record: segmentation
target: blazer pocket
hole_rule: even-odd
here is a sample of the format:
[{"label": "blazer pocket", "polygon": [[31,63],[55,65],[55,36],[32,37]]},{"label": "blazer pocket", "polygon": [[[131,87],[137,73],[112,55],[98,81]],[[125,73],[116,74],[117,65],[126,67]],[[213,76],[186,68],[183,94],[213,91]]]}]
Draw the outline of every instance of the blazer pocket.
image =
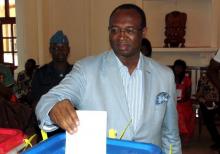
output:
[{"label": "blazer pocket", "polygon": [[166,104],[168,101],[170,96],[169,95],[167,92],[161,92],[156,96],[156,100],[155,104],[157,105]]}]

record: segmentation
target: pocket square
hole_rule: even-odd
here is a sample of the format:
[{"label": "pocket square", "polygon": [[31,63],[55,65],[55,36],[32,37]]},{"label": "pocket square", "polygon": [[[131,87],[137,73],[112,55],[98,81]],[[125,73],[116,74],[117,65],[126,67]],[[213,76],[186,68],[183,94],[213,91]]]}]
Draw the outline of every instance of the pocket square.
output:
[{"label": "pocket square", "polygon": [[169,97],[170,97],[168,93],[164,92],[160,92],[156,97],[156,105],[162,104],[168,102]]}]

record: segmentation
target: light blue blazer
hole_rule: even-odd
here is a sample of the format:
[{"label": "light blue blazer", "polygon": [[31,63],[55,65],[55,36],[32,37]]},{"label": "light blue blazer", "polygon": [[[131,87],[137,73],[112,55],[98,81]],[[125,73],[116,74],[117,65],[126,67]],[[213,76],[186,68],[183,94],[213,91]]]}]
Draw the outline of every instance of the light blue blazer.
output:
[{"label": "light blue blazer", "polygon": [[[109,51],[95,57],[89,57],[79,61],[75,64],[71,72],[63,79],[59,85],[53,88],[46,94],[42,96],[36,108],[36,112],[37,118],[40,123],[39,127],[49,132],[56,129],[49,117],[48,114],[52,107],[59,101],[64,99],[68,99],[80,110],[106,110],[108,115],[107,131],[112,128],[116,130],[120,134],[125,128],[131,119],[126,101],[125,93],[121,77],[117,60],[113,51]],[[176,90],[174,80],[174,76],[171,70],[167,67],[160,64],[149,58],[144,57],[142,69],[143,69],[144,79],[144,107],[141,118],[135,132],[132,125],[129,126],[123,138],[123,139],[154,144],[160,146],[165,153],[169,153],[170,146],[172,143],[173,154],[181,154],[181,144],[179,136],[178,124],[176,106]]]}]

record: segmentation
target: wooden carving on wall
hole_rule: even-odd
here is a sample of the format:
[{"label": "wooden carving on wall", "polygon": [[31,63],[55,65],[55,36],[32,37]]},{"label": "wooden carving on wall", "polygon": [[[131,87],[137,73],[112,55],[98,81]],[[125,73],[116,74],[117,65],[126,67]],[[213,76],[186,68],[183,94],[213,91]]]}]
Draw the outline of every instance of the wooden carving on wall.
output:
[{"label": "wooden carving on wall", "polygon": [[187,14],[183,12],[175,11],[168,13],[165,18],[165,25],[166,23],[165,30],[165,35],[166,37],[164,41],[165,44],[164,47],[185,47],[185,40],[184,38],[185,34],[186,22],[187,18]]}]

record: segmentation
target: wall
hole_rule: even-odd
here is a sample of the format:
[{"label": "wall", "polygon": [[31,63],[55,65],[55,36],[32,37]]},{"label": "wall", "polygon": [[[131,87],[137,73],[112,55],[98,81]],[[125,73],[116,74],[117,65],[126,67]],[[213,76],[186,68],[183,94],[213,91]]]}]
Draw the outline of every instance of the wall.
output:
[{"label": "wall", "polygon": [[212,1],[210,0],[174,0],[152,0],[144,0],[143,3],[143,7],[147,16],[149,29],[148,36],[151,40],[152,44],[156,47],[163,47],[164,43],[165,35],[164,36],[165,28],[165,15],[170,12],[176,10],[176,11],[185,12],[187,15],[186,31],[185,40],[186,38],[185,46],[188,47],[210,47],[212,39],[212,31],[210,31],[211,28],[213,24],[212,17]]},{"label": "wall", "polygon": [[23,67],[26,60],[31,57],[37,60],[37,63],[41,65],[49,62],[51,59],[48,49],[49,40],[52,35],[58,30],[63,30],[68,37],[70,42],[71,50],[69,61],[70,63],[74,63],[77,60],[86,56],[91,55],[97,54],[101,52],[110,48],[108,42],[108,33],[107,29],[108,25],[108,19],[111,12],[116,6],[120,4],[129,2],[134,3],[140,6],[142,5],[141,0],[110,0],[112,1],[104,0],[61,0],[20,0],[16,2],[16,6],[18,39],[17,43],[19,52],[19,68],[15,71],[17,72],[24,68]]},{"label": "wall", "polygon": [[[19,0],[16,3],[18,41],[19,59],[19,63],[20,67],[16,70],[19,71],[22,69],[27,58],[35,58],[40,65],[47,63],[51,60],[48,48],[49,39],[53,33],[61,29],[66,33],[70,40],[71,54],[69,58],[69,62],[72,63],[81,58],[90,55],[94,55],[110,48],[108,41],[108,21],[111,11],[120,4],[130,2],[139,5],[145,10],[148,20],[148,24],[149,28],[147,36],[152,42],[154,49],[153,57],[165,64],[169,64],[173,62],[169,59],[170,55],[174,59],[182,56],[193,65],[207,65],[210,56],[219,45],[220,43],[220,4],[219,0],[138,0],[70,0]],[[186,38],[186,45],[189,47],[204,48],[210,48],[211,52],[207,51],[206,54],[186,52],[174,52],[164,51],[163,47],[164,33],[164,17],[166,13],[175,9],[186,12],[188,14]],[[201,59],[195,64],[193,59],[197,58]],[[206,63],[200,63],[205,59]],[[194,54],[193,58],[189,55]]]}]

